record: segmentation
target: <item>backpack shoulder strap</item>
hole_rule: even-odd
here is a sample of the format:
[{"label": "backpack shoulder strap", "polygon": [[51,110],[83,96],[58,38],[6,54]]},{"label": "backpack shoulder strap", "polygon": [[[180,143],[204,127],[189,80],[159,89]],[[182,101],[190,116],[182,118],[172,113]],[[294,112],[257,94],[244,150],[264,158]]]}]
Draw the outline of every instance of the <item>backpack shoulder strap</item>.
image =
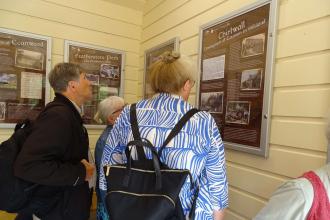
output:
[{"label": "backpack shoulder strap", "polygon": [[[136,111],[136,103],[135,103],[131,105],[130,110],[130,119],[131,127],[134,139],[134,140],[138,140],[141,141],[141,137],[138,126]],[[146,159],[146,158],[143,147],[141,146],[137,147],[135,148],[137,148],[138,158],[139,160],[143,159],[142,160]]]},{"label": "backpack shoulder strap", "polygon": [[195,108],[192,108],[182,117],[171,131],[170,133],[164,142],[158,153],[160,159],[163,150],[168,143],[177,135],[186,123],[192,116],[198,112],[199,112],[199,110]]}]

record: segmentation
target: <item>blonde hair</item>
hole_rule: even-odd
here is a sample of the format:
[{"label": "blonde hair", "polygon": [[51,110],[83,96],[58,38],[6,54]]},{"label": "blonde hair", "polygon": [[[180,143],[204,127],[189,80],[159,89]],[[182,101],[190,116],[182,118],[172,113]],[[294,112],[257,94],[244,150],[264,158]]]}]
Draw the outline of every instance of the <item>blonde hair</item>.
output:
[{"label": "blonde hair", "polygon": [[108,122],[107,120],[110,115],[119,110],[123,108],[125,104],[123,99],[121,97],[115,96],[111,96],[101,101],[98,106],[98,110],[94,117],[94,120],[100,124],[105,123],[107,124]]},{"label": "blonde hair", "polygon": [[190,58],[184,56],[180,56],[179,52],[171,52],[167,51],[161,55],[159,60],[152,64],[148,73],[149,75],[149,82],[153,91],[156,93],[162,92],[171,93],[178,93],[184,85],[187,80],[195,81],[195,77],[197,72],[196,66],[195,66]]}]

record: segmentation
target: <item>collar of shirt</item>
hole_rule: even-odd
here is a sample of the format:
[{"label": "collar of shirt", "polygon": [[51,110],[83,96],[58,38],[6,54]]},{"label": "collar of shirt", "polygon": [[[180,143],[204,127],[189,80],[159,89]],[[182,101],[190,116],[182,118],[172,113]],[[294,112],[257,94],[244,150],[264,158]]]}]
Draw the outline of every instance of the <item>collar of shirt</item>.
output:
[{"label": "collar of shirt", "polygon": [[166,96],[175,98],[183,100],[184,99],[180,96],[176,94],[166,93],[157,93],[151,98],[155,98],[159,96]]},{"label": "collar of shirt", "polygon": [[82,109],[73,101],[69,99],[70,101],[75,107],[79,113],[81,116],[82,114]]}]

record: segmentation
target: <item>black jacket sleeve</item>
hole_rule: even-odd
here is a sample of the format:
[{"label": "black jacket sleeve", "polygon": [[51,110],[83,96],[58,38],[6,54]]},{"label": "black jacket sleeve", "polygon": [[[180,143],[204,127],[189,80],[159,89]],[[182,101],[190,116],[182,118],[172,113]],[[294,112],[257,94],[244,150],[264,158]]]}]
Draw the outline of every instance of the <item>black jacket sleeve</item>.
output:
[{"label": "black jacket sleeve", "polygon": [[77,185],[84,182],[86,173],[84,165],[78,160],[73,161],[69,158],[65,158],[69,150],[72,136],[73,120],[70,112],[63,108],[58,108],[56,107],[41,113],[36,122],[31,133],[25,142],[15,162],[14,171],[16,176],[28,181],[44,185],[53,186],[60,186]]}]

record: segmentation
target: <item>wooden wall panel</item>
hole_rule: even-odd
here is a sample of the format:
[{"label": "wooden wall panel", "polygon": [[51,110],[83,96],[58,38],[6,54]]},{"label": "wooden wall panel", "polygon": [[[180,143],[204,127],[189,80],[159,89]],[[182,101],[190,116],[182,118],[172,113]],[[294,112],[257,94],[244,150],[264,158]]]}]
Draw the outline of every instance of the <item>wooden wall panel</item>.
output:
[{"label": "wooden wall panel", "polygon": [[325,128],[326,126],[325,121],[321,120],[313,121],[304,119],[306,118],[298,119],[276,118],[272,120],[271,130],[270,143],[276,145],[289,146],[297,148],[326,152],[327,148],[327,141],[325,135]]},{"label": "wooden wall panel", "polygon": [[319,88],[308,88],[276,89],[274,90],[273,105],[273,115],[279,116],[308,117],[325,117],[327,109],[330,105],[330,88],[327,87],[323,88]]},{"label": "wooden wall panel", "polygon": [[275,67],[275,82],[274,86],[277,87],[291,86],[300,85],[307,85],[330,84],[330,52],[326,51],[321,53],[311,54],[306,56],[283,59],[278,60]]},{"label": "wooden wall panel", "polygon": [[279,21],[278,28],[281,29],[285,28],[306,22],[327,16],[330,14],[330,5],[328,0],[312,0],[314,1],[306,0],[282,0],[279,11]]},{"label": "wooden wall panel", "polygon": [[73,26],[95,31],[137,40],[139,40],[141,36],[137,33],[140,33],[141,27],[137,25],[128,23],[98,15],[68,7],[39,0],[19,1],[21,0],[13,0],[11,1],[3,1],[1,5],[1,9],[8,11],[18,13],[36,18],[37,18]]},{"label": "wooden wall panel", "polygon": [[69,8],[74,8],[78,10],[87,12],[93,14],[101,15],[112,19],[122,21],[128,23],[134,24],[140,26],[142,25],[142,12],[115,4],[106,1],[100,0],[84,0],[83,2],[80,0],[42,0],[46,2],[50,2],[54,4],[65,6]]}]

